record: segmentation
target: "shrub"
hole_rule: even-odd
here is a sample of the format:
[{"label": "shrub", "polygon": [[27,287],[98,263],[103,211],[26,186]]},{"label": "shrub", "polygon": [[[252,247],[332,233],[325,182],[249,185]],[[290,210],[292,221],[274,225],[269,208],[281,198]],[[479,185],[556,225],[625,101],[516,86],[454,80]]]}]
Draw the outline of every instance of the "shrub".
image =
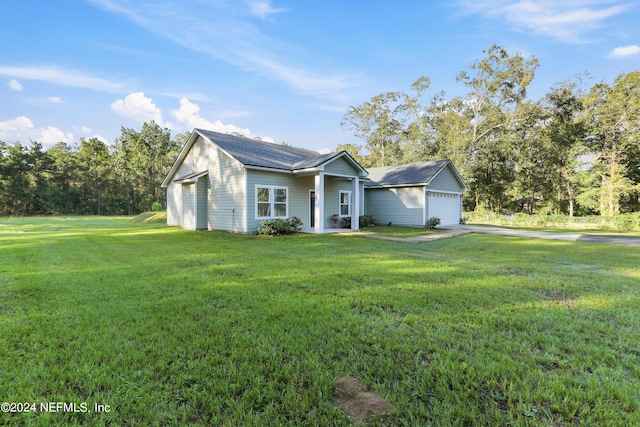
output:
[{"label": "shrub", "polygon": [[435,227],[441,223],[441,222],[440,218],[436,217],[432,217],[427,220],[425,227],[431,229],[435,228]]},{"label": "shrub", "polygon": [[274,236],[283,235],[288,235],[297,233],[301,230],[303,223],[298,217],[293,217],[290,219],[281,219],[265,220],[261,222],[261,226],[255,232],[260,235],[270,235]]},{"label": "shrub", "polygon": [[159,201],[154,201],[151,207],[151,208],[153,212],[159,212],[163,210],[162,207],[161,203],[157,202]]},{"label": "shrub", "polygon": [[371,226],[375,225],[376,221],[374,217],[371,215],[363,215],[359,217],[359,224],[360,228],[370,227]]},{"label": "shrub", "polygon": [[[363,215],[359,217],[359,228],[363,228],[373,226],[376,222],[375,218],[371,215]],[[341,219],[341,228],[351,228],[351,217],[345,217]]]},{"label": "shrub", "polygon": [[351,228],[351,217],[343,217],[345,218],[341,218],[340,223],[341,228]]}]

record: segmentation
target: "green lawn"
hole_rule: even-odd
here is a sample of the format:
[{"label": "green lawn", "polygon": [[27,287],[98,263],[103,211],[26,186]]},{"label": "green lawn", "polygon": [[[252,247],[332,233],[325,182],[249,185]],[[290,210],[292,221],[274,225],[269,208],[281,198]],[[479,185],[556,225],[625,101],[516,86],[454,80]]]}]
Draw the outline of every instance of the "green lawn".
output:
[{"label": "green lawn", "polygon": [[[418,245],[337,235],[303,235],[275,238],[211,232],[192,232],[121,218],[52,218],[0,219],[0,395],[4,402],[49,402],[86,403],[90,412],[56,412],[0,413],[0,425],[257,425],[351,425],[348,416],[337,406],[332,382],[345,375],[356,377],[394,406],[393,412],[375,424],[416,426],[517,425],[640,425],[640,248],[472,234]],[[94,404],[109,405],[109,412],[94,413]]]},{"label": "green lawn", "polygon": [[413,237],[421,236],[438,232],[437,230],[431,229],[414,227],[402,226],[373,226],[360,229],[360,232],[366,234],[375,234],[387,236],[406,238]]}]

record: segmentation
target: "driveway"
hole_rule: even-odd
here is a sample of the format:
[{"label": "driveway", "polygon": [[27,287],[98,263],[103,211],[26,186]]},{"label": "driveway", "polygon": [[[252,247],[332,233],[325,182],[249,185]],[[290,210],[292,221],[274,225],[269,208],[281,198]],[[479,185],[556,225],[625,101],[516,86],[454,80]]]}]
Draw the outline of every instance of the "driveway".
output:
[{"label": "driveway", "polygon": [[460,233],[455,235],[470,233],[478,233],[530,238],[537,238],[566,241],[592,242],[613,244],[635,246],[640,246],[640,238],[636,237],[630,237],[569,233],[564,233],[510,229],[491,226],[469,225],[454,225],[443,227],[446,233]]}]

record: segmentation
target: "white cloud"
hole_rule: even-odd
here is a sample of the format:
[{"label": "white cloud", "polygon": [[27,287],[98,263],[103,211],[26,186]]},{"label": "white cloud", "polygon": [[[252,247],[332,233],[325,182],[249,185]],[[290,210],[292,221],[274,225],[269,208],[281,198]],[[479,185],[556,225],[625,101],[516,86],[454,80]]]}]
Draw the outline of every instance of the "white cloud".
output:
[{"label": "white cloud", "polygon": [[114,92],[121,91],[124,87],[123,83],[114,82],[104,79],[87,75],[79,72],[60,69],[52,67],[17,67],[0,65],[0,75],[4,75],[23,79],[43,81],[60,85],[81,88],[87,88],[101,91]]},{"label": "white cloud", "polygon": [[250,3],[250,10],[252,14],[261,18],[264,19],[273,14],[278,13],[285,11],[285,9],[272,8],[270,1],[254,1]]},{"label": "white cloud", "polygon": [[109,144],[109,143],[106,138],[98,134],[96,134],[91,137],[91,138],[95,138],[101,141],[107,145]]},{"label": "white cloud", "polygon": [[636,45],[627,45],[629,46],[617,47],[613,49],[609,56],[612,57],[621,58],[634,55],[640,53],[640,46]]},{"label": "white cloud", "polygon": [[101,135],[97,134],[95,134],[92,128],[85,126],[83,126],[79,128],[78,132],[84,136],[86,138],[95,138],[103,142],[108,145],[109,143],[107,139]]},{"label": "white cloud", "polygon": [[[241,128],[232,124],[223,124],[219,119],[213,122],[201,117],[199,113],[200,107],[183,97],[180,101],[180,108],[171,112],[171,113],[178,123],[182,125],[186,130],[190,130],[194,128],[201,128],[223,133],[239,133],[248,137],[254,138],[255,137],[249,129],[245,128]],[[270,140],[270,138],[261,138],[264,140]]]},{"label": "white cloud", "polygon": [[59,142],[65,142],[69,143],[74,141],[74,135],[68,132],[64,132],[56,127],[48,126],[49,127],[39,129],[40,137],[35,139],[45,145],[51,145],[55,144]]},{"label": "white cloud", "polygon": [[40,142],[44,145],[49,146],[61,142],[70,143],[74,141],[74,137],[72,133],[63,131],[58,128],[52,126],[48,126],[44,128],[37,128],[29,117],[21,116],[6,121],[0,122],[0,140],[8,142],[18,141],[26,145],[29,140]]},{"label": "white cloud", "polygon": [[622,13],[632,6],[619,0],[569,0],[565,1],[551,0],[461,0],[457,3],[467,12],[493,17],[504,18],[517,29],[553,37],[567,43],[580,43],[585,41],[585,34],[600,28],[606,19]]},{"label": "white cloud", "polygon": [[22,91],[22,85],[16,80],[15,79],[11,79],[8,84],[9,88],[16,91]]},{"label": "white cloud", "polygon": [[63,103],[63,100],[61,98],[57,97],[51,97],[47,98],[47,100],[52,103]]},{"label": "white cloud", "polygon": [[162,117],[162,111],[154,104],[152,99],[145,96],[143,92],[136,92],[128,95],[123,99],[117,100],[111,104],[111,109],[116,113],[122,116],[132,119],[141,124],[148,121],[153,120],[158,124],[165,127]]}]

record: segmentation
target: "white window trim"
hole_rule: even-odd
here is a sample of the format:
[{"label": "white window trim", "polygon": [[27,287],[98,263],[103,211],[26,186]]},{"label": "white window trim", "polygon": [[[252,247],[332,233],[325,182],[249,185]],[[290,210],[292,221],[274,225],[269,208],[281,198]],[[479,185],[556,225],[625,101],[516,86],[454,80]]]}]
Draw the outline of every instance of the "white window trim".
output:
[{"label": "white window trim", "polygon": [[[340,190],[339,193],[338,208],[339,216],[342,218],[351,217],[353,212],[353,206],[352,191],[342,190]],[[349,210],[348,214],[342,214],[342,210],[341,208],[343,204],[341,202],[342,198],[342,194],[348,194],[348,198],[349,202],[348,204]]]},{"label": "white window trim", "polygon": [[[255,216],[256,220],[280,219],[284,219],[288,218],[289,209],[288,205],[289,199],[290,194],[287,186],[280,186],[268,185],[256,184],[255,187],[254,205],[255,207]],[[270,216],[258,216],[258,188],[268,188],[270,193],[270,203],[271,207],[270,211],[275,213],[275,199],[274,190],[285,190],[286,192],[285,212],[285,216],[274,216],[273,214]]]}]

